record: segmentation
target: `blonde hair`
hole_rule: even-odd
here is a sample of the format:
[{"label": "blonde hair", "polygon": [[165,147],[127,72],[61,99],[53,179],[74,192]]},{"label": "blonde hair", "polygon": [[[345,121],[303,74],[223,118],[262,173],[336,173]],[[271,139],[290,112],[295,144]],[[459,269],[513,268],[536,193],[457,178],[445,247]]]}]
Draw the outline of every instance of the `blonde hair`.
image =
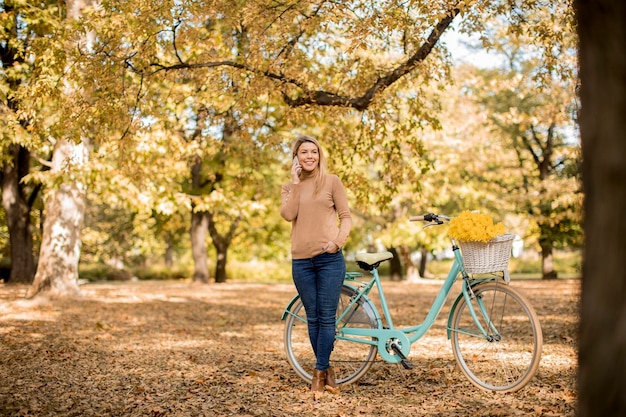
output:
[{"label": "blonde hair", "polygon": [[313,143],[317,147],[319,158],[318,166],[317,171],[314,176],[314,181],[315,185],[314,194],[317,194],[323,186],[325,181],[326,169],[326,159],[322,148],[317,139],[307,135],[299,135],[296,139],[292,146],[292,159],[296,156],[301,145],[306,142]]}]

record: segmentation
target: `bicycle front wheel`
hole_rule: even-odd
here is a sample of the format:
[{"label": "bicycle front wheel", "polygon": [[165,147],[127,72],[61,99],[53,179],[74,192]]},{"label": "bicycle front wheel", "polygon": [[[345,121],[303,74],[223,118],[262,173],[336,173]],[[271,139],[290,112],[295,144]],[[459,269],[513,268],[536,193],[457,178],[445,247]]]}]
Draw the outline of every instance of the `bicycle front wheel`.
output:
[{"label": "bicycle front wheel", "polygon": [[453,353],[461,370],[473,384],[484,390],[506,393],[517,391],[526,385],[535,375],[539,365],[543,341],[540,323],[534,310],[526,298],[514,288],[500,282],[490,282],[477,285],[473,289],[476,297],[472,300],[472,306],[484,330],[488,333],[487,338],[480,330],[472,317],[465,299],[461,299],[453,314],[451,324],[451,338]]},{"label": "bicycle front wheel", "polygon": [[[293,305],[286,319],[284,334],[284,345],[288,360],[292,367],[301,378],[310,383],[312,379],[312,375],[316,360],[309,340],[305,309],[299,298]],[[346,384],[357,382],[370,368],[376,358],[377,350],[376,344],[372,345],[336,339],[330,362],[335,371],[337,384]],[[366,299],[361,299],[354,305],[353,309],[339,325],[345,327],[376,328],[377,322],[373,308]],[[356,292],[351,286],[343,285],[337,311],[337,317],[347,308]]]}]

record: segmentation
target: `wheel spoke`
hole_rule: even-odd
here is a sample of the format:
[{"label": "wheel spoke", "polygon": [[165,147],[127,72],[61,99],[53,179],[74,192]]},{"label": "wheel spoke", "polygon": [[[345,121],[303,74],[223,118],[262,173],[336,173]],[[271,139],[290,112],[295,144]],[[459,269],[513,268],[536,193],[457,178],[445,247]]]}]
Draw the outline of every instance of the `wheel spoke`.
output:
[{"label": "wheel spoke", "polygon": [[489,330],[492,341],[486,339],[479,331],[469,311],[464,299],[457,305],[452,322],[452,346],[455,357],[463,373],[477,386],[486,390],[506,392],[513,392],[523,387],[530,381],[537,371],[543,342],[540,325],[536,314],[526,299],[518,292],[507,285],[496,283],[488,283],[475,286],[474,290],[489,318],[490,322],[484,320],[477,303],[473,305],[484,329]]},{"label": "wheel spoke", "polygon": [[[285,348],[289,362],[300,377],[307,381],[311,381],[315,359],[308,336],[308,331],[306,321],[306,315],[302,304],[299,299],[292,307],[291,314],[286,318],[284,338]],[[354,383],[369,370],[377,354],[377,347],[373,345],[358,343],[346,340],[336,339],[331,358],[331,364],[335,371],[337,382],[341,384]],[[351,327],[358,327],[375,328],[377,321],[372,307],[361,299],[338,325],[338,328]],[[356,291],[351,287],[343,286],[338,308],[338,317],[350,304],[352,298]]]}]

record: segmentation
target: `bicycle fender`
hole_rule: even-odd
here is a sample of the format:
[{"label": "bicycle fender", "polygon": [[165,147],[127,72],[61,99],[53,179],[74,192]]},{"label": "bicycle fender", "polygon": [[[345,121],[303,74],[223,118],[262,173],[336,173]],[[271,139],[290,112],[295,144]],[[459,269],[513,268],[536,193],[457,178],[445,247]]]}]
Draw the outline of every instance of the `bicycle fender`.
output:
[{"label": "bicycle fender", "polygon": [[284,321],[289,314],[293,305],[297,302],[300,297],[299,294],[296,294],[287,305],[284,310],[282,315],[281,320],[283,320]]},{"label": "bicycle fender", "polygon": [[453,316],[458,304],[463,297],[463,293],[460,293],[455,300],[450,310],[446,328],[448,341],[451,337],[451,330],[452,320]]},{"label": "bicycle fender", "polygon": [[[456,309],[460,301],[463,297],[463,292],[459,293],[452,306],[450,310],[447,322],[447,326],[446,328],[448,341],[451,337],[451,331],[452,319],[454,315]],[[470,288],[472,288],[485,282],[486,281],[477,281],[471,284],[470,283]]]}]

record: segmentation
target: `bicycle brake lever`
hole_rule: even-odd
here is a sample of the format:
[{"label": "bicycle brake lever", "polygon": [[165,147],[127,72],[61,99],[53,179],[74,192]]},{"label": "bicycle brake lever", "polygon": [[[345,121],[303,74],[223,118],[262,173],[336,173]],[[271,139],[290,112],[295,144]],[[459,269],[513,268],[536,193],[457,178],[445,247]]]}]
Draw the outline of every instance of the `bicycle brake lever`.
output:
[{"label": "bicycle brake lever", "polygon": [[424,226],[424,229],[428,227],[440,225],[441,225],[445,223],[441,220],[437,220],[439,219],[435,220],[434,220],[430,223]]}]

